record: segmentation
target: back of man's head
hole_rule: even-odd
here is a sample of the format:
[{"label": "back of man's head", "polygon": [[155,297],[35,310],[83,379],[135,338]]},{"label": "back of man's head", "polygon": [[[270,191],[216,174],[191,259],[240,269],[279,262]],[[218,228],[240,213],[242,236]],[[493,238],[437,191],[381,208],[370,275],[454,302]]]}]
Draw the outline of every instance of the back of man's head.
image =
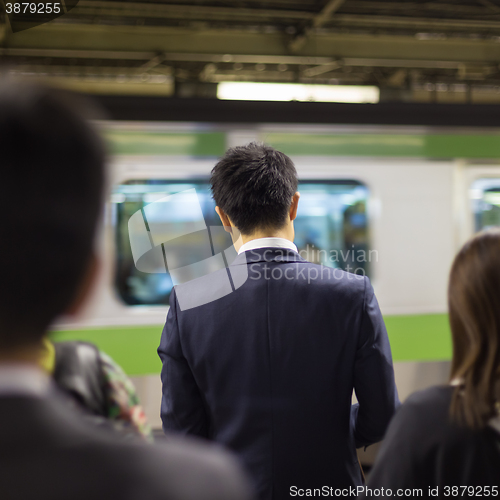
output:
[{"label": "back of man's head", "polygon": [[211,184],[213,197],[218,207],[224,211],[242,234],[251,235],[257,230],[278,230],[286,224],[293,196],[296,192],[298,183],[296,170],[291,158],[269,146],[255,143],[251,143],[247,145],[229,149],[212,170]]},{"label": "back of man's head", "polygon": [[43,87],[9,82],[0,82],[0,139],[2,147],[0,154],[1,175],[0,190],[0,350],[13,349],[36,344],[56,317],[65,312],[74,300],[91,261],[96,227],[101,205],[104,182],[104,151],[99,137],[74,110],[67,97]]}]

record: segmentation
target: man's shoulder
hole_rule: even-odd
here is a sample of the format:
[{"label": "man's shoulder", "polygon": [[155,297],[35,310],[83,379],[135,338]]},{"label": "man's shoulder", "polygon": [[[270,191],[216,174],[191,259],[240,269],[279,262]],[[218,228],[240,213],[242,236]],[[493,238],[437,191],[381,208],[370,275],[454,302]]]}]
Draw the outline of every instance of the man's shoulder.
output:
[{"label": "man's shoulder", "polygon": [[89,461],[107,477],[110,484],[124,492],[124,498],[128,498],[126,491],[140,491],[139,497],[145,500],[168,498],[174,500],[248,500],[250,496],[247,481],[234,457],[217,445],[211,444],[195,438],[170,436],[166,441],[154,445],[146,444],[139,440],[127,441],[115,434],[96,432],[92,429],[85,429],[88,441],[74,445],[74,453],[88,455]]},{"label": "man's shoulder", "polygon": [[[110,457],[121,457],[112,465],[113,473],[124,474],[129,477],[129,481],[134,488],[140,488],[142,498],[168,498],[174,500],[231,500],[248,500],[250,496],[248,483],[235,459],[216,445],[210,445],[194,439],[170,437],[165,443],[154,445],[119,443],[112,447],[104,446]],[[106,454],[100,445],[95,447],[102,461]],[[111,461],[104,460],[108,465]]]},{"label": "man's shoulder", "polygon": [[[250,497],[246,480],[232,456],[218,448],[193,439],[170,438],[164,445],[150,445],[137,440],[125,440],[111,430],[106,432],[95,428],[56,399],[14,398],[0,398],[0,407],[9,418],[0,418],[0,422],[9,423],[9,428],[0,433],[0,444],[6,453],[4,457],[0,457],[0,478],[4,492],[19,489],[19,478],[24,475],[29,461],[33,480],[44,493],[39,498],[58,498],[61,491],[71,492],[71,498],[105,498],[103,491],[114,491],[114,496],[126,499],[139,498],[146,500],[168,499],[175,500],[222,500],[237,499],[246,500]],[[8,466],[11,473],[9,477],[3,477],[2,466]],[[50,479],[55,469],[58,473],[58,481],[53,484]],[[23,451],[22,455],[9,453],[19,449]]]}]

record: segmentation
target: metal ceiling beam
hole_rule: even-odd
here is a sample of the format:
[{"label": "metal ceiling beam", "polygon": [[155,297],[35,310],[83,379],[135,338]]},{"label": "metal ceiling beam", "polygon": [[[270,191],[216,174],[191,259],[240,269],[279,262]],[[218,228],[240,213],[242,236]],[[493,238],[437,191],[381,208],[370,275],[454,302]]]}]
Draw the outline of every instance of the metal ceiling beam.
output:
[{"label": "metal ceiling beam", "polygon": [[[0,49],[0,56],[46,58],[56,58],[102,60],[112,59],[116,60],[145,61],[145,63],[134,70],[146,71],[153,68],[162,63],[181,62],[221,63],[262,64],[278,65],[278,64],[314,66],[303,71],[305,76],[314,76],[337,69],[342,66],[375,67],[408,68],[439,69],[457,69],[466,63],[478,65],[477,61],[467,61],[463,59],[455,61],[407,59],[369,58],[358,58],[348,57],[341,59],[325,57],[281,56],[226,54],[165,53],[155,55],[151,52],[134,52],[62,50],[24,49],[6,48],[8,49]],[[496,66],[495,62],[491,60],[490,64]]]},{"label": "metal ceiling beam", "polygon": [[308,65],[325,64],[329,63],[333,60],[328,57],[291,56],[287,55],[278,55],[274,56],[266,55],[242,54],[216,54],[172,53],[165,53],[165,58],[170,61],[197,62],[229,63],[270,64],[289,64]]},{"label": "metal ceiling beam", "polygon": [[489,0],[476,0],[477,2],[486,7],[487,7],[490,12],[494,12],[499,13],[500,11],[500,7],[499,7]]},{"label": "metal ceiling beam", "polygon": [[[266,5],[270,8],[275,8],[276,6],[290,8],[291,5],[298,6],[302,7],[307,6],[311,7],[311,10],[316,11],[316,0],[265,0]],[[262,8],[263,0],[244,0],[245,5],[254,4],[259,8]],[[193,0],[174,0],[176,4],[193,4]],[[226,0],[225,4],[235,3],[235,1]]]},{"label": "metal ceiling beam", "polygon": [[427,32],[435,30],[464,30],[468,31],[473,30],[482,30],[487,31],[491,30],[500,32],[500,21],[465,20],[404,17],[388,16],[360,15],[343,14],[335,16],[334,20],[337,26],[348,27],[389,28],[421,29]]},{"label": "metal ceiling beam", "polygon": [[151,60],[156,56],[155,52],[144,52],[97,50],[53,49],[23,48],[0,48],[0,55],[6,56],[23,57],[37,57],[60,58],[102,59],[119,60]]},{"label": "metal ceiling beam", "polygon": [[152,66],[167,61],[176,62],[239,63],[245,63],[313,65],[331,64],[332,59],[328,57],[284,56],[233,54],[173,53],[166,52],[159,54],[151,52],[80,50],[21,48],[0,48],[0,55],[15,57],[28,57],[82,59],[103,59],[149,61],[145,64]]},{"label": "metal ceiling beam", "polygon": [[377,10],[389,11],[392,13],[399,12],[410,13],[414,11],[422,11],[432,13],[437,12],[455,14],[482,15],[487,16],[491,15],[491,9],[478,6],[465,5],[446,3],[437,3],[427,2],[423,3],[411,2],[395,2],[363,0],[350,0],[347,6],[350,12],[357,10],[361,11],[366,10],[372,11]]},{"label": "metal ceiling beam", "polygon": [[101,66],[76,66],[54,65],[34,64],[28,64],[16,65],[13,69],[15,73],[36,74],[43,74],[59,76],[63,76],[85,77],[89,76],[102,77],[126,77],[142,79],[146,81],[147,77],[154,76],[160,78],[163,76],[170,76],[172,73],[172,69],[168,67],[163,67],[161,72],[155,71],[155,75],[149,74],[141,67],[134,68],[129,67]]},{"label": "metal ceiling beam", "polygon": [[320,13],[313,18],[312,24],[314,28],[319,28],[332,18],[336,11],[341,7],[345,0],[329,0],[320,12]]},{"label": "metal ceiling beam", "polygon": [[337,10],[341,7],[345,0],[329,0],[323,8],[312,20],[311,25],[306,27],[303,32],[297,35],[289,44],[289,50],[293,53],[298,52],[305,44],[308,37],[311,33],[313,29],[319,28],[329,21],[330,21]]},{"label": "metal ceiling beam", "polygon": [[[8,33],[4,41],[4,54],[27,56],[65,57],[74,51],[70,57],[85,57],[101,59],[125,59],[149,61],[160,53],[175,54],[185,60],[203,55],[207,62],[221,62],[294,63],[287,57],[305,57],[299,63],[314,65],[329,63],[336,59],[355,58],[365,58],[432,61],[463,61],[492,64],[500,61],[500,44],[498,39],[483,40],[459,38],[420,40],[413,36],[400,36],[357,34],[313,34],[297,56],[290,56],[287,46],[288,36],[278,33],[253,33],[224,30],[197,30],[136,26],[119,26],[58,24],[54,22],[14,34]],[[242,59],[235,60],[235,55]],[[313,58],[329,58],[317,60]]]},{"label": "metal ceiling beam", "polygon": [[302,72],[302,75],[308,77],[312,77],[327,73],[335,70],[339,68],[343,65],[343,61],[339,60],[334,61],[307,69]]},{"label": "metal ceiling beam", "polygon": [[[278,20],[281,24],[285,21],[306,21],[307,27],[289,46],[295,51],[299,50],[307,37],[313,30],[334,22],[344,25],[375,27],[393,27],[439,29],[459,29],[468,30],[499,29],[500,22],[485,20],[435,19],[428,17],[408,17],[363,15],[351,14],[334,15],[344,4],[346,0],[330,0],[318,14],[305,10],[242,8],[146,3],[81,0],[68,16],[77,19],[81,16],[152,18],[205,21],[209,20],[232,21],[249,21]],[[479,10],[469,6],[455,6],[444,4],[400,4],[391,2],[391,12],[404,10],[407,12],[413,9],[432,11],[443,11],[451,14],[459,12],[491,16],[491,9],[484,8]],[[389,10],[389,2],[369,2],[355,1],[348,5],[352,8]]]},{"label": "metal ceiling beam", "polygon": [[210,75],[209,81],[215,83],[227,81],[236,81],[279,82],[291,82],[295,81],[296,75],[292,72],[267,71],[263,72],[249,71],[230,72],[224,71],[218,71]]},{"label": "metal ceiling beam", "polygon": [[281,9],[274,10],[268,9],[254,9],[206,6],[200,5],[177,5],[167,4],[122,2],[91,0],[80,0],[77,6],[71,13],[72,17],[78,17],[84,15],[101,16],[118,16],[148,18],[184,19],[188,20],[193,19],[203,20],[212,19],[233,21],[237,19],[250,20],[255,19],[260,20],[264,19],[295,20],[313,19],[316,14],[312,12]]},{"label": "metal ceiling beam", "polygon": [[164,62],[165,58],[164,55],[157,55],[145,63],[141,66],[141,70],[147,71],[152,69],[160,65]]},{"label": "metal ceiling beam", "polygon": [[374,67],[408,68],[437,69],[457,69],[464,63],[460,61],[450,61],[428,60],[429,61],[410,59],[392,59],[370,58],[346,58],[342,60],[345,66]]}]

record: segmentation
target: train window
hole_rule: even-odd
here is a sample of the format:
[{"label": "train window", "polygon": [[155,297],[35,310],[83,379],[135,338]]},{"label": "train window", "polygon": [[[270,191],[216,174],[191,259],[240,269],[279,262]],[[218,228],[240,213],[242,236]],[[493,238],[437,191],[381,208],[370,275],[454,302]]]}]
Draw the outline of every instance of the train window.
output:
[{"label": "train window", "polygon": [[474,215],[475,231],[480,231],[488,228],[500,226],[500,178],[486,178],[479,179],[473,183],[471,191],[472,207]]},{"label": "train window", "polygon": [[[122,184],[113,189],[112,200],[115,227],[116,259],[115,284],[118,294],[127,305],[154,305],[167,304],[171,289],[177,282],[172,267],[186,269],[189,264],[205,261],[207,248],[214,255],[230,245],[229,237],[222,229],[210,192],[208,182],[203,180],[176,181],[158,180],[134,180]],[[367,214],[366,209],[368,189],[357,181],[302,181],[299,186],[301,196],[298,215],[295,224],[295,242],[301,255],[310,261],[360,274],[369,274],[369,252]],[[154,251],[152,261],[146,264],[137,260],[137,253],[131,245],[129,231],[133,220],[137,219],[141,225],[143,216]],[[160,222],[164,223],[161,238],[166,244],[152,240],[150,230]],[[186,196],[196,196],[199,206],[186,205]],[[210,227],[210,245],[205,245],[203,239],[206,227]],[[168,208],[160,202],[169,198]],[[168,197],[174,194],[178,197]]]}]

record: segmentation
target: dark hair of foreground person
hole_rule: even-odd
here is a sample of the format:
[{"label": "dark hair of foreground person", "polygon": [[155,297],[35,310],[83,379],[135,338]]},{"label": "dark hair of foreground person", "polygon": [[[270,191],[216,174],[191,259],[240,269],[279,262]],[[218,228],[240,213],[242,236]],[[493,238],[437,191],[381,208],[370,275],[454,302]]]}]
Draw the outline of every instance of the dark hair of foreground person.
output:
[{"label": "dark hair of foreground person", "polygon": [[0,189],[0,212],[2,231],[2,243],[0,249],[0,348],[9,349],[40,341],[52,321],[66,310],[74,300],[90,264],[98,218],[101,210],[104,185],[104,148],[96,132],[81,119],[69,96],[44,87],[4,81],[0,94],[0,126],[2,175]]}]

